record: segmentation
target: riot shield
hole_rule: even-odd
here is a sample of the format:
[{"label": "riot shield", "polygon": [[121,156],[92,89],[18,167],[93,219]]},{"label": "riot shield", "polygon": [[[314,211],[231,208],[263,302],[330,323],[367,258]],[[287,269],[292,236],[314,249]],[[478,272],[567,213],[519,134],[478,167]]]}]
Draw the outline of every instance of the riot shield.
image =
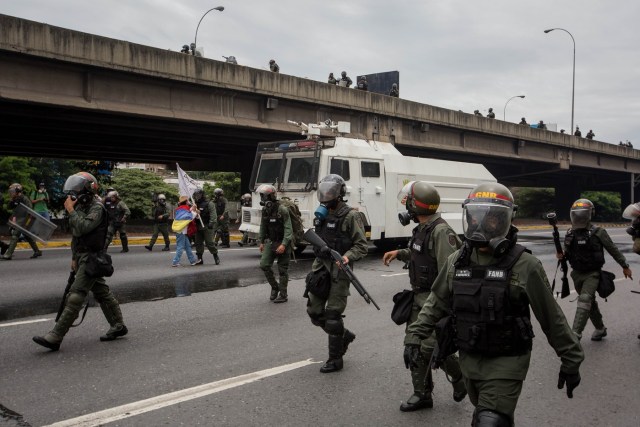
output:
[{"label": "riot shield", "polygon": [[19,204],[14,210],[12,215],[8,221],[8,225],[19,230],[24,234],[42,243],[46,243],[50,238],[57,226],[40,215],[32,209],[23,204]]}]

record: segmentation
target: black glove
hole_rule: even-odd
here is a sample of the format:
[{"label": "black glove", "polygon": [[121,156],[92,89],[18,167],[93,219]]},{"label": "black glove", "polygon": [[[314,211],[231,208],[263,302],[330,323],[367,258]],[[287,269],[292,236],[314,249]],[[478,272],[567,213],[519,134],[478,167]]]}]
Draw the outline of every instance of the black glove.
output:
[{"label": "black glove", "polygon": [[420,351],[420,345],[411,344],[405,345],[403,356],[406,369],[411,369],[418,368],[419,364],[422,360],[422,355]]},{"label": "black glove", "polygon": [[558,389],[562,389],[566,384],[566,389],[568,398],[573,398],[573,390],[580,384],[581,378],[579,373],[571,374],[564,373],[561,369],[559,373],[558,385]]},{"label": "black glove", "polygon": [[206,227],[210,230],[213,230],[214,227],[213,224],[210,224]]}]

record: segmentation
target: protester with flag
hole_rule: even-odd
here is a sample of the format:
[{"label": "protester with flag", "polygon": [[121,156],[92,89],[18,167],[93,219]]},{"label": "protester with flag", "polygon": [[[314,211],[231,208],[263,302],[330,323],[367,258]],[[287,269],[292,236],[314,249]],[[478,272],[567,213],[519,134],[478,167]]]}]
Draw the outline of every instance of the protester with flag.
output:
[{"label": "protester with flag", "polygon": [[172,267],[180,267],[180,261],[183,252],[186,252],[188,260],[192,266],[196,266],[196,258],[193,253],[187,236],[190,227],[195,228],[194,220],[197,216],[198,211],[196,206],[189,206],[188,196],[180,196],[178,205],[175,211],[175,218],[172,225],[172,231],[176,232],[176,253],[173,259]]}]

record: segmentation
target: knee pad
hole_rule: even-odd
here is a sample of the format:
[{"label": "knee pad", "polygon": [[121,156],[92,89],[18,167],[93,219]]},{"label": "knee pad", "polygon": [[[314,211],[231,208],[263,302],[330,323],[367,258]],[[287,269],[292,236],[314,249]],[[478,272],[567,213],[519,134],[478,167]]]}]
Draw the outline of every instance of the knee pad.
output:
[{"label": "knee pad", "polygon": [[587,310],[585,311],[590,311],[591,309],[592,304],[593,300],[588,294],[582,293],[578,296],[577,307],[577,308]]},{"label": "knee pad", "polygon": [[77,307],[81,307],[86,299],[86,295],[81,293],[76,292],[72,292],[67,295],[67,304]]},{"label": "knee pad", "polygon": [[473,417],[472,427],[511,427],[511,420],[505,415],[501,413],[491,410],[483,409],[479,410],[474,411],[474,419]]},{"label": "knee pad", "polygon": [[331,335],[343,335],[344,331],[344,324],[343,319],[341,314],[335,311],[329,310],[325,313],[327,321],[324,328],[327,333]]},{"label": "knee pad", "polygon": [[307,313],[309,316],[312,324],[319,327],[324,328],[325,326],[326,319],[325,318],[324,313],[312,313],[307,310]]}]

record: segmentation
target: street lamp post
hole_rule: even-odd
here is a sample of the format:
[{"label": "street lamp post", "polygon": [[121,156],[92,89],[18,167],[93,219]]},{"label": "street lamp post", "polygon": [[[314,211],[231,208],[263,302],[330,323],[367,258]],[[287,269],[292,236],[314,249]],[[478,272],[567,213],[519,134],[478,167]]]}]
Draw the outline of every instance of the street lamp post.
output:
[{"label": "street lamp post", "polygon": [[220,6],[213,8],[204,13],[200,19],[197,26],[194,39],[194,55],[195,53],[195,49],[197,46],[197,37],[198,31],[200,24],[205,16],[210,12],[214,10],[216,10],[221,12],[225,9],[224,8],[223,6]]},{"label": "street lamp post", "polygon": [[503,120],[506,121],[506,108],[508,104],[512,99],[517,98],[525,98],[525,95],[516,95],[518,96],[514,96],[510,98],[509,98],[505,104],[503,114]]},{"label": "street lamp post", "polygon": [[561,28],[554,28],[550,29],[544,30],[544,33],[548,33],[555,30],[560,30],[565,32],[571,36],[573,43],[573,72],[572,93],[572,97],[571,120],[571,134],[575,133],[574,132],[574,110],[575,88],[575,53],[576,47],[575,40],[572,34],[568,30]]}]

